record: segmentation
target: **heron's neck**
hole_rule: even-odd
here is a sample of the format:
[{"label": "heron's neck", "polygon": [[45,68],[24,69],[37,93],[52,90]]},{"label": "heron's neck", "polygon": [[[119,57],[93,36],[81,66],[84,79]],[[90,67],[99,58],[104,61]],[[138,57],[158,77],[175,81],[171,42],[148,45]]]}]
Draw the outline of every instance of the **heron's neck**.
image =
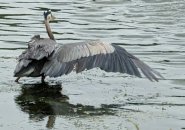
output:
[{"label": "heron's neck", "polygon": [[49,22],[50,21],[46,20],[44,21],[47,32],[50,39],[55,40],[55,39],[52,32],[50,27]]}]

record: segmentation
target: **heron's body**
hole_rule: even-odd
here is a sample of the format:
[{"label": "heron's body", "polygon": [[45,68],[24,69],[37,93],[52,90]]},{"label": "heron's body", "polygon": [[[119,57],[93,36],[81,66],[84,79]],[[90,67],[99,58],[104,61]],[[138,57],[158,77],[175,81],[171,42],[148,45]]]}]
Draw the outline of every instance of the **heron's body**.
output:
[{"label": "heron's body", "polygon": [[14,72],[15,76],[17,77],[21,77],[25,76],[30,77],[37,77],[42,75],[44,75],[40,73],[43,66],[48,60],[49,56],[53,53],[57,44],[54,40],[49,39],[45,38],[45,39],[39,37],[41,36],[37,35],[30,40],[30,41],[28,45],[28,49],[23,52],[19,57],[18,59],[19,63],[18,63]]},{"label": "heron's body", "polygon": [[19,56],[18,63],[14,72],[15,76],[19,78],[24,76],[31,77],[37,77],[42,76],[43,81],[45,76],[53,77],[57,77],[65,74],[69,74],[73,70],[77,72],[77,73],[97,67],[107,72],[115,72],[126,73],[130,75],[134,75],[138,77],[142,77],[141,76],[140,70],[149,80],[153,80],[158,81],[158,78],[155,76],[163,77],[159,73],[152,69],[150,67],[134,56],[126,51],[125,49],[117,45],[113,44],[106,43],[99,40],[90,41],[60,45],[55,42],[54,37],[51,31],[48,21],[45,21],[46,29],[50,38],[50,39],[46,38],[42,38],[38,35],[34,36],[29,43],[27,49]]}]

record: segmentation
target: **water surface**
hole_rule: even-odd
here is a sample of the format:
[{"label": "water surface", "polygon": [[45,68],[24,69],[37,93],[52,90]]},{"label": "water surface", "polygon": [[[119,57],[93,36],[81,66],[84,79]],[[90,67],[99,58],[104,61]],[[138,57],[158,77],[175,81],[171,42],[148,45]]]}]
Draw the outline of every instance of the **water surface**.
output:
[{"label": "water surface", "polygon": [[[79,1],[59,0],[52,1],[44,0],[37,1],[31,0],[27,1],[19,0],[7,0],[0,2],[0,72],[1,76],[0,81],[0,129],[6,130],[17,129],[24,129],[28,130],[37,129],[41,130],[46,129],[85,130],[89,129],[110,130],[173,130],[181,130],[185,129],[185,69],[184,65],[185,47],[184,41],[185,34],[184,30],[185,26],[185,7],[184,0],[94,0],[83,0]],[[53,31],[57,41],[60,44],[64,44],[92,39],[100,39],[112,43],[117,43],[161,73],[166,79],[159,82],[150,82],[145,78],[141,79],[117,73],[107,73],[99,69],[95,69],[78,74],[72,73],[68,75],[57,78],[47,78],[47,84],[40,84],[40,78],[22,78],[19,84],[14,83],[13,71],[17,62],[15,58],[27,47],[27,43],[33,35],[39,34],[43,37],[48,37],[43,24],[43,12],[47,9],[51,9],[53,13],[57,18],[51,25]]]}]

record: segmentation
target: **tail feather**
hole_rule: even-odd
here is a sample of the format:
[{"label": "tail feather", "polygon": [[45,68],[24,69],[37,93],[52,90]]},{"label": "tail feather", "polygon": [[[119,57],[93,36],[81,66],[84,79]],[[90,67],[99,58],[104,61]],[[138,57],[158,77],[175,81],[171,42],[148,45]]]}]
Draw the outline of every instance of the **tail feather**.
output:
[{"label": "tail feather", "polygon": [[42,75],[41,72],[40,74],[42,68],[46,61],[46,59],[41,59],[43,60],[32,60],[28,62],[29,61],[23,60],[19,61],[19,63],[18,63],[14,72],[14,77],[21,77],[25,76],[30,77],[38,77]]}]

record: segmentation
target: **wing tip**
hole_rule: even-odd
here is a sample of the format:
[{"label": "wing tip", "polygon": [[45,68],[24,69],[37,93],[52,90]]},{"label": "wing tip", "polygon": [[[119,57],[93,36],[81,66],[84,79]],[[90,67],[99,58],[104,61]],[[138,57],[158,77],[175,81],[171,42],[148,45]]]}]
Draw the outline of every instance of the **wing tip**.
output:
[{"label": "wing tip", "polygon": [[146,77],[147,78],[151,81],[153,82],[154,81],[159,82],[159,80],[161,80],[165,79],[159,72],[153,69],[143,62],[141,60],[137,59],[133,58],[135,59],[132,59],[132,60],[137,66]]}]

